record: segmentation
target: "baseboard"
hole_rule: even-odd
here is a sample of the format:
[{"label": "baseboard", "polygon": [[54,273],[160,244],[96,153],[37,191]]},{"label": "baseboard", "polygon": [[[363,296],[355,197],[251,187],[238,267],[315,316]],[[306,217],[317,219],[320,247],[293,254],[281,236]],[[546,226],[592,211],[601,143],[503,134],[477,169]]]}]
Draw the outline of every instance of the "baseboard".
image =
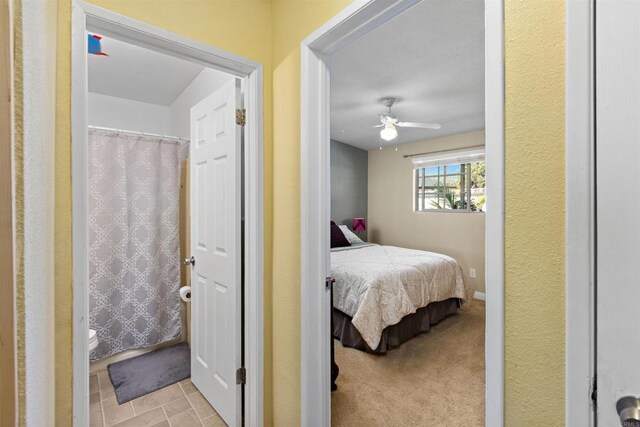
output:
[{"label": "baseboard", "polygon": [[474,291],[473,298],[473,299],[485,301],[485,294],[484,292]]}]

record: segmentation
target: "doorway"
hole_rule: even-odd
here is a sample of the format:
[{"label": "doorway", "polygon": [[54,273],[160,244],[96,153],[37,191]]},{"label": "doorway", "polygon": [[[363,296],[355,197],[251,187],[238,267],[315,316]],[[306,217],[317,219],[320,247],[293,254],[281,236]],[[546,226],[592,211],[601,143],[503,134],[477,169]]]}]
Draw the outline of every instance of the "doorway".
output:
[{"label": "doorway", "polygon": [[[413,1],[382,2],[374,1],[363,4],[352,5],[305,40],[302,45],[302,217],[302,281],[301,286],[302,302],[302,422],[317,425],[329,425],[331,421],[330,408],[331,327],[330,318],[332,302],[329,290],[331,286],[329,262],[329,236],[327,225],[331,219],[329,196],[330,122],[329,114],[331,70],[331,56],[359,38],[409,10],[419,2]],[[503,187],[504,167],[503,132],[503,97],[504,85],[502,51],[503,25],[503,3],[497,2],[485,2],[485,110],[487,199],[491,205],[486,214],[486,309],[485,374],[485,425],[503,425],[503,321]]]},{"label": "doorway", "polygon": [[432,0],[422,2],[331,55],[331,144],[330,148],[331,204],[331,274],[334,280],[332,313],[335,362],[339,369],[331,399],[332,425],[409,425],[484,425],[485,233],[487,202],[485,194],[484,1]]},{"label": "doorway", "polygon": [[[193,330],[191,364],[200,361],[208,368],[195,373],[193,382],[208,402],[228,425],[261,425],[263,421],[262,398],[263,333],[262,302],[263,247],[262,156],[262,65],[167,32],[91,5],[74,3],[72,47],[72,149],[74,268],[74,420],[77,425],[88,425],[91,393],[89,378],[90,319],[89,306],[95,295],[90,295],[90,247],[95,235],[89,224],[94,186],[87,183],[96,164],[90,162],[96,148],[107,139],[115,144],[144,143],[143,151],[148,152],[152,146],[164,146],[160,158],[177,158],[185,151],[181,145],[186,138],[194,141],[189,150],[198,162],[190,162],[189,173],[191,191],[187,220],[192,219],[190,235],[192,249],[187,256],[193,275],[193,321],[172,322],[170,330],[152,330],[148,343],[135,343],[132,348],[149,347],[145,344],[184,339],[187,335],[174,326],[180,323]],[[108,104],[115,99],[101,99],[100,105],[117,114],[99,114],[87,91],[91,68],[87,67],[91,53],[107,59],[110,52],[102,50],[102,37],[127,45],[114,62],[144,54],[167,58],[158,67],[186,67],[165,86],[175,85],[179,75],[192,74],[193,82],[206,71],[229,77],[215,89],[202,85],[192,90],[197,99],[191,99],[185,109],[164,115],[157,107],[144,112],[128,110],[120,98],[116,107]],[[211,255],[222,254],[227,262],[210,275],[201,269],[215,261],[193,251],[194,245],[197,250],[209,246]],[[187,390],[192,384],[173,383],[179,387],[200,421],[206,417],[205,411],[198,415],[198,402],[192,402]],[[127,347],[126,343],[108,339],[110,345],[101,347],[102,354],[114,354]],[[145,92],[140,85],[133,85],[123,97],[131,98],[134,93],[152,96],[166,94],[165,90]],[[198,323],[219,316],[222,308],[230,323],[217,322],[213,330]],[[218,379],[225,391],[206,390],[209,376]],[[155,131],[176,117],[184,118],[177,127]],[[229,201],[224,211],[215,209],[212,199]],[[133,196],[131,205],[140,207],[148,197]],[[177,178],[170,181],[176,189],[172,202],[177,209]],[[162,291],[171,294],[169,300],[176,301],[175,289]],[[138,173],[146,168],[135,167],[126,173]],[[178,215],[177,210],[163,217],[176,219]],[[210,147],[215,148],[210,159],[204,152]],[[174,307],[166,317],[180,316]],[[138,410],[131,408],[135,415],[146,413],[141,406]],[[115,381],[112,371],[102,378]],[[177,223],[169,226],[169,233],[179,228]],[[176,163],[176,178],[180,173],[180,165]],[[230,147],[230,151],[219,152],[222,147]],[[175,262],[175,250],[168,258]],[[89,124],[95,126],[88,136]],[[144,271],[143,260],[137,268]],[[114,154],[130,151],[128,147]],[[107,83],[108,72],[101,83]],[[138,295],[141,301],[149,295]],[[103,151],[110,156],[108,146]],[[237,115],[235,110],[247,112]]]}]

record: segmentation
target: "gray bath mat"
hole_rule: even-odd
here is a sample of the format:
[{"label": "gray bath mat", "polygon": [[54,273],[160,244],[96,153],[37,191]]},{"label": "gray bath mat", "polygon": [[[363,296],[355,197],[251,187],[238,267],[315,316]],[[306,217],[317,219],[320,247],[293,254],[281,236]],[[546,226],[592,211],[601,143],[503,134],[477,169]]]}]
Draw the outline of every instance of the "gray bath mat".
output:
[{"label": "gray bath mat", "polygon": [[129,359],[108,365],[108,371],[110,379],[113,385],[118,403],[122,404],[190,377],[190,349],[188,343],[184,342],[173,346],[158,350]]}]

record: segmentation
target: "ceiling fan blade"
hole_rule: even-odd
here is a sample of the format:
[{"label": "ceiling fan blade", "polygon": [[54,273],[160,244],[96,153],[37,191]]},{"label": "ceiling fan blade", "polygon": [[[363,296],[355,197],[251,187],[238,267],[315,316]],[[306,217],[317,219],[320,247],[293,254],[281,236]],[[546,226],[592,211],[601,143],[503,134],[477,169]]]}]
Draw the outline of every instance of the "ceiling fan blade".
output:
[{"label": "ceiling fan blade", "polygon": [[376,128],[384,127],[384,124],[382,124],[373,126],[371,127]]},{"label": "ceiling fan blade", "polygon": [[439,129],[442,127],[441,124],[437,123],[429,123],[407,122],[399,122],[398,121],[397,126],[404,127],[418,128],[431,129]]}]

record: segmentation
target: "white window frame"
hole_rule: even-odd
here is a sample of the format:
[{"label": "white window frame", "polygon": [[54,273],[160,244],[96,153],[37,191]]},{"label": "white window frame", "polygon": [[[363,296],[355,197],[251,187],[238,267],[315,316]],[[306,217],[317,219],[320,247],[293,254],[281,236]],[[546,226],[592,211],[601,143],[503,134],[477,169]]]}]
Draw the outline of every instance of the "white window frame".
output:
[{"label": "white window frame", "polygon": [[[353,3],[302,42],[301,47],[302,68],[301,109],[301,367],[301,424],[307,426],[329,426],[331,421],[330,370],[330,299],[324,283],[329,271],[329,240],[330,200],[329,196],[330,86],[330,56],[338,50],[417,4],[419,0],[361,0]],[[499,427],[504,426],[504,42],[504,0],[485,0],[485,127],[487,174],[487,199],[492,201],[486,216],[486,283],[485,405],[485,425]]]},{"label": "white window frame", "polygon": [[264,270],[263,199],[263,69],[262,64],[81,1],[74,0],[72,7],[72,107],[71,111],[72,135],[73,273],[73,408],[74,427],[89,426],[89,379],[88,320],[89,312],[88,282],[87,175],[87,50],[86,27],[99,28],[104,35],[114,34],[129,42],[173,56],[197,62],[241,78],[244,91],[244,102],[248,118],[245,130],[245,236],[244,347],[246,375],[244,398],[244,411],[245,423],[250,426],[262,426],[264,422],[264,404],[263,369],[264,357],[263,274]]},{"label": "white window frame", "polygon": [[[414,212],[421,213],[430,213],[434,212],[447,213],[483,213],[483,211],[475,211],[471,209],[472,185],[471,173],[473,164],[481,162],[484,162],[484,158],[480,160],[456,162],[433,165],[425,164],[427,165],[414,166],[413,192],[414,204]],[[423,177],[444,177],[446,182],[446,177],[454,176],[465,177],[465,187],[464,191],[466,208],[452,209],[445,209],[432,207],[420,209],[420,171],[424,171]],[[426,170],[435,167],[445,167],[444,173],[435,175],[432,174],[426,175]],[[451,166],[458,166],[465,172],[453,173],[448,173],[447,169]],[[439,191],[433,194],[448,194]],[[424,203],[428,198],[422,197]]]}]

